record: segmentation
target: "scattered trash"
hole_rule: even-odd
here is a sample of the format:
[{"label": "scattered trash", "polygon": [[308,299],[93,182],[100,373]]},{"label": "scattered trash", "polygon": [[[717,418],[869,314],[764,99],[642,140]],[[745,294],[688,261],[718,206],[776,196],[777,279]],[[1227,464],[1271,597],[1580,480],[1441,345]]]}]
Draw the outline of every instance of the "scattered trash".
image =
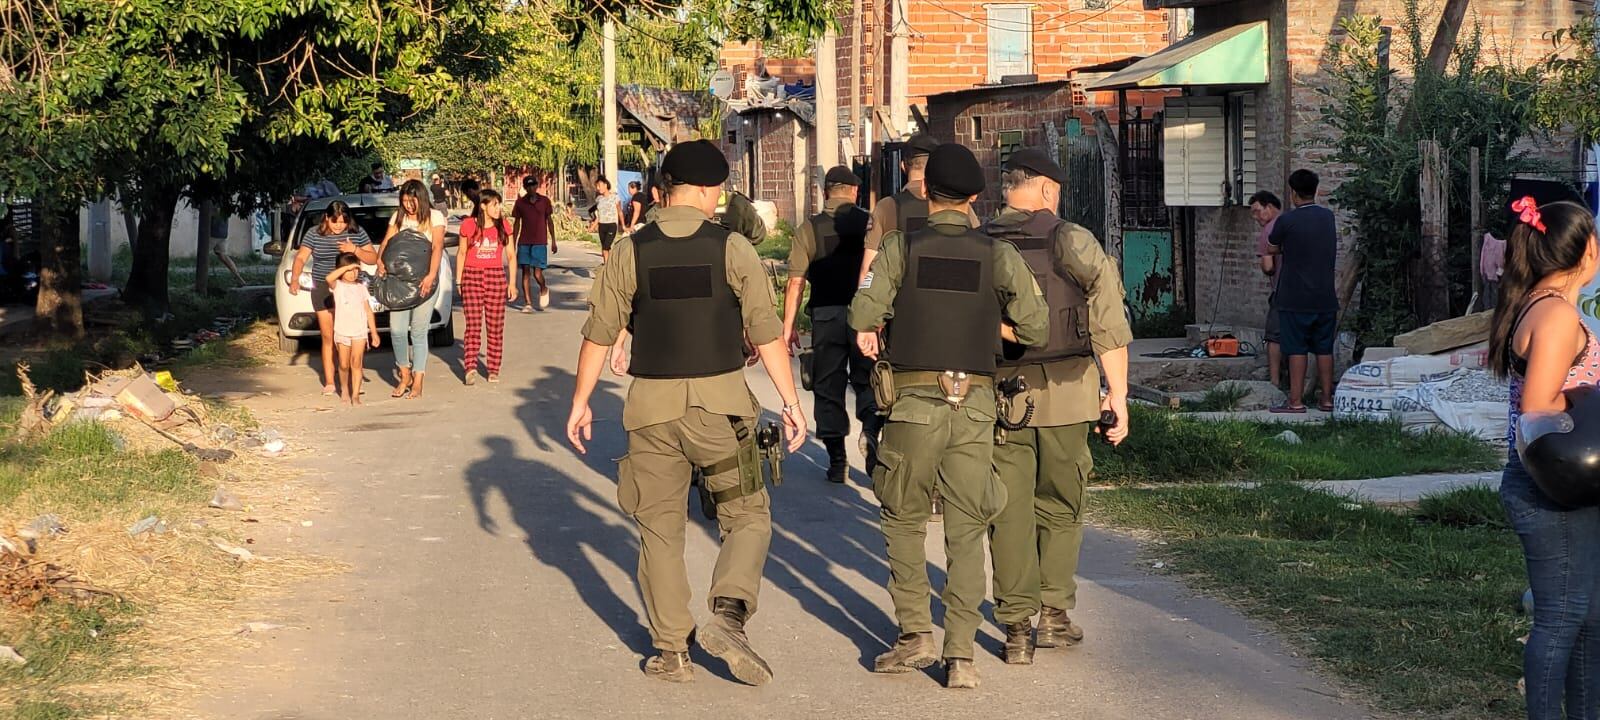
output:
[{"label": "scattered trash", "polygon": [[141,520],[129,527],[128,532],[130,536],[135,537],[146,533],[163,534],[169,531],[165,522],[156,516],[150,516]]},{"label": "scattered trash", "polygon": [[250,561],[256,559],[255,554],[244,548],[232,545],[219,539],[213,539],[214,546],[226,553],[234,556],[242,561]]},{"label": "scattered trash", "polygon": [[55,514],[45,514],[36,518],[25,527],[19,534],[26,538],[37,539],[54,536],[65,533],[67,529],[60,517]]},{"label": "scattered trash", "polygon": [[168,392],[179,392],[179,387],[177,382],[169,370],[159,370],[154,375],[154,381],[158,387]]},{"label": "scattered trash", "polygon": [[100,414],[99,419],[106,422],[114,422],[120,420],[122,417],[122,413],[118,410],[114,408],[110,408]]},{"label": "scattered trash", "polygon": [[306,528],[313,527],[313,521],[309,520],[305,520],[300,523],[301,526]]},{"label": "scattered trash", "polygon": [[22,665],[26,664],[27,660],[15,651],[12,647],[8,646],[0,645],[0,661],[12,663],[18,665]]},{"label": "scattered trash", "polygon": [[252,621],[244,624],[235,634],[240,635],[256,633],[261,633],[284,628],[285,626],[280,624],[261,621]]},{"label": "scattered trash", "polygon": [[240,511],[244,509],[243,504],[223,487],[218,486],[208,504],[212,508],[231,511]]},{"label": "scattered trash", "polygon": [[1293,430],[1286,430],[1273,438],[1273,440],[1290,445],[1299,445],[1303,443],[1301,439]]},{"label": "scattered trash", "polygon": [[1157,561],[1151,566],[1155,569],[1162,569],[1166,567],[1166,563],[1162,561]]},{"label": "scattered trash", "polygon": [[286,443],[281,440],[273,440],[263,444],[261,448],[263,454],[270,456],[275,456],[280,454],[286,449]]},{"label": "scattered trash", "polygon": [[211,428],[208,434],[211,439],[219,443],[225,444],[230,443],[236,440],[238,436],[237,432],[230,426],[225,424],[217,424]]},{"label": "scattered trash", "polygon": [[52,563],[28,557],[16,551],[13,545],[6,543],[4,547],[0,547],[0,604],[13,606],[24,611],[30,610],[49,599],[59,596],[82,598],[98,595],[120,598],[116,593],[94,587],[78,580],[64,569]]},{"label": "scattered trash", "polygon": [[128,411],[138,417],[151,422],[160,422],[167,419],[176,409],[176,404],[150,377],[142,375],[134,379],[131,383],[115,396],[118,403]]},{"label": "scattered trash", "polygon": [[1290,568],[1313,568],[1315,567],[1314,563],[1303,561],[1289,561],[1279,563],[1279,567]]}]

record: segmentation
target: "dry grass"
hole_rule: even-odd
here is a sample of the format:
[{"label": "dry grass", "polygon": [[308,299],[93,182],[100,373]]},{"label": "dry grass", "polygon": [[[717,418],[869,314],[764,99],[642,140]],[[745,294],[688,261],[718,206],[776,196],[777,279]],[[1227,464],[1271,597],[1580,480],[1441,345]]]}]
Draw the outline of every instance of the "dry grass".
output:
[{"label": "dry grass", "polygon": [[[165,718],[182,716],[185,703],[194,692],[198,669],[251,640],[238,632],[245,623],[264,619],[247,614],[255,603],[303,580],[340,571],[338,562],[276,549],[265,557],[254,542],[292,537],[319,499],[285,468],[284,460],[234,446],[235,456],[226,462],[203,462],[135,420],[68,424],[20,444],[9,437],[19,402],[0,404],[0,535],[22,545],[32,521],[44,513],[59,515],[68,532],[36,539],[33,559],[66,568],[78,582],[114,593],[119,599],[48,601],[31,612],[0,606],[0,644],[13,646],[30,661],[25,666],[0,666],[0,708],[12,708],[16,718],[115,717]],[[253,424],[240,409],[212,404],[199,407],[201,416],[225,421],[239,431]],[[219,485],[244,504],[240,511],[215,510],[206,504]],[[181,440],[206,447],[219,445],[201,428],[191,426],[173,432]],[[129,527],[150,515],[163,519],[168,531],[129,536]],[[254,557],[244,561],[223,547],[250,549]]]}]

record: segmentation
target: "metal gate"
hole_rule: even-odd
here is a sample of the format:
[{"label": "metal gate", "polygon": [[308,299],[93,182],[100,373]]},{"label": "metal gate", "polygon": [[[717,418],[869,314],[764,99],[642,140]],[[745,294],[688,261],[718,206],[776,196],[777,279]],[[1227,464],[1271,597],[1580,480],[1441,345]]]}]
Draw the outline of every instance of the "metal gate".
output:
[{"label": "metal gate", "polygon": [[1162,119],[1159,113],[1149,118],[1124,116],[1121,126],[1122,132],[1120,167],[1122,190],[1123,260],[1123,277],[1127,301],[1135,317],[1141,319],[1173,310],[1175,291],[1171,213],[1163,201],[1164,171],[1162,157]]}]

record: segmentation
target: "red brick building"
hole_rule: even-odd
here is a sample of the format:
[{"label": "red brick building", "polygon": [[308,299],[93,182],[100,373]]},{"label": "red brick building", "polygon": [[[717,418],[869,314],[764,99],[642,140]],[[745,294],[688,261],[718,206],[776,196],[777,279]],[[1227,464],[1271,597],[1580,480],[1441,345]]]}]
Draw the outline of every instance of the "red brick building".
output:
[{"label": "red brick building", "polygon": [[[1258,229],[1242,201],[1259,188],[1286,197],[1286,175],[1302,166],[1320,173],[1322,200],[1337,189],[1350,170],[1328,161],[1336,139],[1322,122],[1321,109],[1327,100],[1318,92],[1329,81],[1321,63],[1330,44],[1342,38],[1341,19],[1353,15],[1377,16],[1396,26],[1405,13],[1404,0],[1348,0],[1336,3],[1313,0],[1143,0],[1146,7],[1174,12],[1193,11],[1194,38],[1186,42],[1192,54],[1196,43],[1234,42],[1253,34],[1261,77],[1230,82],[1154,83],[1180,91],[1163,106],[1161,200],[1180,236],[1177,243],[1179,263],[1190,267],[1187,280],[1196,322],[1258,329],[1263,324],[1269,283],[1259,271],[1254,250]],[[1592,0],[1470,0],[1461,38],[1480,25],[1486,46],[1524,66],[1538,61],[1550,51],[1549,33],[1573,24],[1594,8]],[[1122,77],[1101,80],[1125,85],[1144,71],[1150,79],[1182,52],[1163,52]],[[1573,143],[1552,137],[1539,143],[1541,154],[1556,162],[1575,163]],[[1444,3],[1422,3],[1423,44],[1430,43]],[[1340,271],[1356,239],[1347,224],[1341,228]]]}]

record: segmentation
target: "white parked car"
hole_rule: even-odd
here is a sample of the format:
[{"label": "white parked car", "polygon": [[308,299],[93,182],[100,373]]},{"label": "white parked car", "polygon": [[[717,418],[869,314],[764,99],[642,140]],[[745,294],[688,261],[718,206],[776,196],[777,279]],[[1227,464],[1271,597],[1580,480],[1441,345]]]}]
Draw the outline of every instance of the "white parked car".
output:
[{"label": "white parked car", "polygon": [[[265,252],[281,256],[274,281],[274,295],[281,351],[296,352],[303,341],[319,339],[320,334],[309,292],[303,290],[292,295],[289,291],[293,262],[305,232],[320,223],[323,212],[334,200],[343,201],[349,206],[354,221],[366,231],[375,246],[380,243],[393,216],[399,209],[399,197],[394,193],[344,195],[309,200],[294,220],[286,240],[281,246],[269,245]],[[432,314],[429,326],[429,344],[433,347],[450,346],[454,341],[452,303],[454,292],[452,259],[448,250],[441,262],[438,288],[431,300]],[[386,335],[388,328],[388,311],[379,311],[376,316],[379,332]],[[455,232],[446,231],[446,248],[459,241]],[[369,265],[363,269],[375,273],[377,267]]]}]

